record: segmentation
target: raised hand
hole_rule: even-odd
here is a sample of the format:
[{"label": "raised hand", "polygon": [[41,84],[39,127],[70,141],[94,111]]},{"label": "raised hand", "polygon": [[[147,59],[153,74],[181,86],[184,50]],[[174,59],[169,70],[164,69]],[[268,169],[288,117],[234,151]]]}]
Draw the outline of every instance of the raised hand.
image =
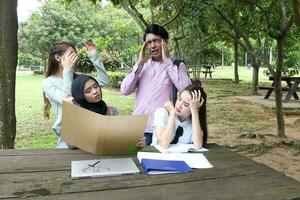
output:
[{"label": "raised hand", "polygon": [[96,53],[96,48],[95,44],[94,44],[90,42],[86,42],[84,47],[87,54],[92,54]]},{"label": "raised hand", "polygon": [[137,63],[140,67],[140,65],[144,65],[146,62],[150,57],[146,55],[145,51],[146,49],[147,44],[146,41],[143,43],[143,45],[140,51],[138,61]]},{"label": "raised hand", "polygon": [[168,58],[169,58],[169,53],[167,47],[166,41],[163,39],[161,40],[162,54],[162,60],[164,60]]},{"label": "raised hand", "polygon": [[198,112],[199,108],[203,105],[204,101],[204,100],[201,96],[201,91],[199,90],[195,91],[192,91],[191,93],[192,97],[190,103],[190,107],[191,113],[196,112]]},{"label": "raised hand", "polygon": [[175,113],[175,109],[173,103],[170,101],[168,101],[164,103],[164,107],[168,112],[169,114],[174,113]]},{"label": "raised hand", "polygon": [[78,58],[77,54],[76,53],[76,52],[68,50],[62,57],[61,62],[63,68],[70,68],[74,70],[75,69]]}]

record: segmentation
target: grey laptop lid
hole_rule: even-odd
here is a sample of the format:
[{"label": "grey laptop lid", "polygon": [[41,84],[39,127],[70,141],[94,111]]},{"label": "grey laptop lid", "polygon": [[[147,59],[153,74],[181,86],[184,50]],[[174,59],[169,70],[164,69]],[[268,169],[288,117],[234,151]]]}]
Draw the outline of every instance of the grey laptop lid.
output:
[{"label": "grey laptop lid", "polygon": [[132,159],[133,158],[115,158],[113,159],[107,159],[89,160],[71,161],[71,177],[72,179],[83,178],[90,178],[97,177],[110,176],[114,176],[128,174],[136,174],[140,172],[138,168]]}]

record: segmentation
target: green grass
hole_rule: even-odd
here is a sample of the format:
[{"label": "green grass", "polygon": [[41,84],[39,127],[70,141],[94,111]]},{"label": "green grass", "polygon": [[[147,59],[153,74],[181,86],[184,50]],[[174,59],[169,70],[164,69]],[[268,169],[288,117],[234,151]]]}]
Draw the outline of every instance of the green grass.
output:
[{"label": "green grass", "polygon": [[269,149],[272,147],[270,147],[264,143],[260,143],[258,144],[249,144],[239,145],[235,146],[235,149],[238,151],[245,151],[252,154],[259,155],[263,154],[264,153]]},{"label": "green grass", "polygon": [[55,147],[56,137],[51,132],[51,126],[53,122],[53,118],[50,119],[50,121],[45,121],[43,117],[43,99],[41,85],[44,76],[38,75],[34,75],[18,74],[16,84],[16,107],[17,129],[17,135],[15,143],[15,148],[28,148],[51,147]]},{"label": "green grass", "polygon": [[[230,99],[231,96],[240,95],[251,95],[251,79],[252,71],[244,67],[240,69],[240,79],[242,80],[240,84],[235,84],[229,80],[219,80],[211,81],[203,79],[203,85],[208,95],[208,124],[217,127],[219,126],[223,128],[213,130],[217,133],[221,134],[225,131],[229,133],[249,133],[261,130],[262,127],[271,128],[275,125],[270,125],[266,119],[257,122],[256,118],[264,112],[262,109],[253,109],[247,104],[240,104],[237,109],[233,109],[232,105],[236,103],[234,99]],[[16,105],[17,131],[15,148],[51,148],[56,146],[56,137],[51,128],[55,118],[53,111],[49,121],[44,120],[43,115],[43,102],[41,85],[43,79],[43,75],[35,75],[17,74],[16,89]],[[109,105],[116,107],[121,114],[131,114],[134,107],[134,96],[122,96],[115,92],[111,92],[103,91],[103,100]],[[213,78],[227,78],[232,79],[233,75],[233,69],[229,67],[214,69]],[[260,81],[267,81],[267,78],[263,76],[261,69]],[[228,127],[226,131],[223,127]]]},{"label": "green grass", "polygon": [[[212,77],[215,78],[227,78],[234,79],[234,70],[232,67],[228,66],[224,66],[223,69],[221,66],[211,70],[215,71],[212,73]],[[252,68],[243,67],[239,67],[239,76],[240,80],[247,82],[251,82],[252,72]],[[267,69],[265,68],[260,68],[259,73],[259,82],[268,82],[269,78],[262,72]],[[204,74],[200,76],[204,77]]]},{"label": "green grass", "polygon": [[[53,132],[51,128],[53,124],[55,119],[55,115],[53,110],[51,110],[51,116],[50,120],[45,120],[43,116],[43,98],[41,85],[44,78],[42,75],[17,74],[16,87],[16,107],[17,129],[17,133],[15,143],[15,148],[52,148],[56,146],[56,137]],[[131,114],[134,106],[134,97],[130,96],[121,96],[113,93],[107,92],[103,92],[103,98],[108,104],[117,108],[121,114]]]},{"label": "green grass", "polygon": [[121,114],[124,114],[128,115],[132,114],[133,109],[134,105],[134,97],[132,96],[121,96],[117,94],[110,92],[103,91],[103,99],[108,105],[116,107]]}]

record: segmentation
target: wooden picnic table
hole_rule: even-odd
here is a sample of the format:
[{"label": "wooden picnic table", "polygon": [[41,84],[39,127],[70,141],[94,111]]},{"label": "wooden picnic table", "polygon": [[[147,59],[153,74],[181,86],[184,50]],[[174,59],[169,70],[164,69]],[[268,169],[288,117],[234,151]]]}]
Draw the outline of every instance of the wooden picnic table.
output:
[{"label": "wooden picnic table", "polygon": [[[101,199],[112,200],[116,199],[120,200],[125,199],[131,200],[136,199],[150,200],[155,199],[178,199],[182,200],[189,199],[254,199],[258,200],[295,199],[300,199],[300,182],[286,176],[262,164],[259,164],[247,158],[236,153],[214,144],[210,144],[207,148],[211,151],[204,153],[207,158],[214,166],[214,168],[204,169],[195,169],[190,173],[167,174],[163,175],[149,176],[144,173],[135,156],[133,156],[134,160],[140,169],[142,174],[136,175],[128,175],[87,179],[82,179],[72,180],[70,177],[70,165],[72,160],[83,160],[105,158],[109,156],[98,156],[87,153],[80,150],[56,149],[36,149],[28,150],[24,149],[10,150],[0,150],[0,199],[26,198],[35,199]],[[153,147],[147,147],[145,151],[153,151]]]},{"label": "wooden picnic table", "polygon": [[[295,100],[299,100],[299,98],[297,94],[297,91],[299,91],[300,77],[283,77],[282,76],[281,81],[286,83],[287,85],[287,87],[286,88],[282,88],[283,91],[288,91],[288,92],[285,98],[285,101],[288,102],[291,98],[293,96]],[[268,99],[274,90],[274,84],[275,86],[274,77],[269,77],[269,80],[273,82],[272,83],[270,87],[259,87],[259,89],[267,89],[267,92],[264,98],[264,99]]]},{"label": "wooden picnic table", "polygon": [[193,78],[201,79],[200,78],[200,74],[203,73],[204,73],[205,77],[206,80],[207,76],[208,74],[211,80],[212,78],[212,73],[215,71],[212,71],[212,68],[214,68],[214,66],[209,64],[202,64],[198,65],[188,65],[189,71],[193,74]]}]

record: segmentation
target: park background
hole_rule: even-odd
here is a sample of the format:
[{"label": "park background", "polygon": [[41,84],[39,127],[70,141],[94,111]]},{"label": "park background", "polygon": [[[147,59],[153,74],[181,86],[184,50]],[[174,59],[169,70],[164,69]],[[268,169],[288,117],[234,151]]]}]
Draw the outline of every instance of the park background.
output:
[{"label": "park background", "polygon": [[[265,91],[259,91],[253,87],[253,69],[259,62],[258,85],[269,85],[268,77],[271,73],[269,69],[276,69],[277,46],[276,41],[268,36],[266,25],[260,22],[262,15],[251,10],[252,5],[237,1],[233,4],[228,1],[218,1],[211,7],[200,1],[174,1],[170,4],[166,1],[150,1],[133,1],[135,8],[142,14],[145,19],[165,25],[170,32],[169,49],[172,57],[183,59],[189,65],[214,64],[213,80],[207,79],[200,73],[200,78],[208,95],[208,126],[209,142],[213,142],[227,147],[286,174],[300,180],[300,115],[296,113],[289,115],[284,115],[286,138],[277,137],[276,112],[257,104],[243,101],[236,96],[264,95]],[[134,106],[134,95],[125,97],[119,94],[118,87],[122,79],[135,62],[142,43],[142,32],[143,22],[129,14],[122,4],[114,4],[108,1],[104,4],[85,1],[43,0],[40,6],[26,21],[19,22],[18,40],[19,44],[18,63],[16,82],[16,107],[17,129],[15,144],[15,148],[54,148],[56,139],[51,129],[54,118],[53,112],[50,121],[43,120],[43,102],[41,84],[49,47],[56,41],[65,40],[76,44],[81,58],[78,69],[83,72],[92,73],[92,67],[81,47],[87,39],[94,42],[105,65],[110,71],[111,85],[104,89],[104,100],[110,105],[117,107],[121,114],[131,114]],[[285,42],[285,51],[283,75],[295,76],[299,73],[300,51],[299,28],[293,25]],[[264,7],[273,6],[266,1],[262,1]],[[261,25],[258,35],[254,25]],[[239,32],[246,35],[238,35]],[[277,16],[270,16],[271,19]]]}]

